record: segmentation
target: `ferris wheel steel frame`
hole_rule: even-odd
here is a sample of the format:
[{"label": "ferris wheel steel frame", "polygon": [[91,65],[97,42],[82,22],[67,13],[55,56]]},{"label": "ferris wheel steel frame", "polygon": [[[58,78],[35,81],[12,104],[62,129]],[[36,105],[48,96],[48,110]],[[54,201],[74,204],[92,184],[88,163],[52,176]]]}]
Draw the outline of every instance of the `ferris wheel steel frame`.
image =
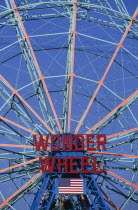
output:
[{"label": "ferris wheel steel frame", "polygon": [[[74,78],[79,76],[75,74],[75,51],[76,47],[75,44],[77,35],[86,36],[77,31],[77,14],[79,5],[99,8],[100,6],[85,2],[75,0],[73,1],[43,1],[38,3],[34,3],[33,7],[49,3],[60,5],[67,7],[68,5],[72,7],[71,11],[68,10],[69,14],[69,31],[64,33],[68,33],[68,51],[67,56],[66,71],[65,75],[58,75],[64,77],[65,77],[65,85],[63,107],[63,117],[62,126],[61,124],[52,99],[48,89],[47,82],[48,77],[43,75],[36,55],[30,40],[31,36],[28,34],[20,14],[21,9],[31,8],[32,6],[28,5],[22,6],[18,8],[14,0],[5,1],[11,20],[10,20],[14,26],[18,41],[13,43],[13,45],[17,43],[20,45],[22,54],[23,54],[32,82],[28,86],[33,84],[36,93],[38,84],[40,93],[36,95],[43,115],[43,120],[31,105],[21,96],[20,92],[23,88],[15,89],[6,78],[1,75],[0,79],[2,82],[12,93],[10,97],[6,100],[2,108],[9,102],[12,97],[18,101],[17,105],[21,104],[23,106],[20,110],[22,114],[24,113],[33,124],[36,130],[33,130],[26,122],[26,127],[9,119],[4,116],[0,116],[2,122],[11,129],[12,125],[32,135],[42,134],[42,128],[32,120],[27,110],[37,118],[47,130],[47,133],[56,134],[58,129],[59,134],[71,132],[72,102],[73,98],[73,90]],[[50,209],[52,205],[63,210],[66,198],[65,195],[57,195],[57,204],[55,204],[54,198],[56,194],[56,186],[55,179],[61,177],[61,174],[57,175],[43,174],[37,167],[36,174],[32,177],[20,188],[8,198],[3,200],[0,207],[5,210],[11,207],[22,197],[41,182],[42,184],[37,193],[31,206],[30,210],[41,209]],[[118,208],[115,203],[111,200],[101,187],[99,187],[93,175],[80,174],[80,178],[86,178],[86,195],[77,196],[76,204],[72,196],[69,197],[70,201],[79,209],[83,208],[86,209],[99,209],[107,210],[112,208],[118,210],[122,210],[138,189],[138,184],[135,184],[128,180],[105,168],[104,172],[110,175],[116,179],[132,187],[132,191],[125,197],[126,199],[122,206]],[[103,87],[107,88],[104,83],[106,77],[121,48],[124,48],[123,44],[130,30],[138,15],[138,10],[136,10],[120,40],[119,43],[111,43],[116,46],[116,48],[108,63],[108,64],[100,80],[95,82],[97,86],[93,94],[90,98],[90,100],[77,125],[74,134],[78,133],[94,102],[102,86]],[[105,127],[120,115],[126,109],[138,98],[138,89],[129,96],[129,97],[122,99],[122,102],[114,108],[96,124],[88,129],[87,130],[86,134],[92,133],[97,134]],[[0,173],[3,173],[7,171],[11,171],[22,166],[28,165],[34,163],[33,168],[39,157],[22,162],[17,162],[16,165],[10,166],[1,170]],[[126,158],[137,159],[138,155],[134,155],[97,151],[86,151],[88,153],[121,157]],[[138,131],[138,127],[130,129],[110,135],[107,135],[107,140],[112,138],[113,139],[121,138]],[[4,148],[5,147],[34,149],[33,142],[28,139],[25,140],[31,145],[20,144],[22,145],[12,144],[0,144],[0,147]],[[125,7],[123,1],[115,0],[120,12],[128,13]],[[49,107],[54,117],[54,120],[50,118]],[[19,112],[15,107],[14,112],[20,117]],[[14,129],[14,131],[18,136],[22,135]],[[54,128],[56,123],[57,129]],[[52,187],[48,190],[48,186]],[[120,31],[123,30],[118,27]],[[54,16],[58,16],[58,12],[57,14]],[[48,100],[49,108],[47,102]]]}]

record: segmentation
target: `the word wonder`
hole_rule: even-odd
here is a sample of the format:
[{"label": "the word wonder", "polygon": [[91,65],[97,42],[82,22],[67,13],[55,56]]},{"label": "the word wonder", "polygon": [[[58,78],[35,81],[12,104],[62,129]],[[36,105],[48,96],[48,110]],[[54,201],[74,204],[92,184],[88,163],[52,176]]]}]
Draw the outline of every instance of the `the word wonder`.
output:
[{"label": "the word wonder", "polygon": [[[61,150],[64,151],[84,151],[84,150],[88,151],[92,151],[101,150],[99,149],[107,150],[105,145],[106,143],[106,136],[103,134],[67,134],[69,135],[65,134],[60,135],[56,134],[52,134],[54,135],[45,135],[47,136],[41,135],[35,135],[33,136],[34,140],[34,144],[36,151],[48,151],[46,150],[57,151]],[[95,141],[91,139],[95,137]]]}]

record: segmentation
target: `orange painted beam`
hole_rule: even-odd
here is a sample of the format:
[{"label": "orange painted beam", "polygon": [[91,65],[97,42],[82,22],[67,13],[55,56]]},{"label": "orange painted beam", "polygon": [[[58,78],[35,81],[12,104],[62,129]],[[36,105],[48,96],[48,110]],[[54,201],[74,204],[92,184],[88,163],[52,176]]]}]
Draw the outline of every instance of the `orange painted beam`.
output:
[{"label": "orange painted beam", "polygon": [[81,198],[84,205],[84,210],[88,210],[85,200],[84,195],[81,195]]},{"label": "orange painted beam", "polygon": [[0,119],[11,124],[24,130],[35,135],[37,135],[37,133],[29,129],[14,122],[4,117],[0,116]]},{"label": "orange painted beam", "polygon": [[121,103],[108,114],[96,124],[85,133],[86,134],[88,134],[89,133],[102,123],[104,121],[107,119],[113,114],[121,107],[125,104],[126,104],[126,101],[129,101],[134,95],[138,94],[138,90],[136,91],[125,100],[121,101],[123,102]]},{"label": "orange painted beam", "polygon": [[53,104],[52,100],[49,93],[48,89],[44,80],[45,77],[43,76],[39,65],[35,54],[29,38],[31,37],[29,36],[28,35],[24,25],[21,17],[19,13],[18,9],[14,0],[12,0],[12,4],[16,14],[21,27],[24,34],[24,39],[26,39],[26,41],[30,50],[33,59],[37,70],[39,75],[39,79],[41,80],[45,91],[50,105],[55,118],[57,124],[59,129],[60,133],[62,133],[62,129],[59,122],[56,112],[56,111]]},{"label": "orange painted beam", "polygon": [[38,173],[27,182],[20,188],[12,195],[7,199],[5,200],[3,200],[3,202],[0,206],[0,208],[4,207],[4,206],[9,204],[9,201],[13,198],[25,188],[32,182],[41,175],[41,171]]},{"label": "orange painted beam", "polygon": [[121,135],[125,134],[138,130],[138,128],[135,128],[128,130],[118,133],[107,136],[106,137],[107,139]]},{"label": "orange painted beam", "polygon": [[[17,168],[21,166],[35,162],[39,160],[39,156],[38,158],[32,159],[28,161],[22,162],[24,163],[17,164],[13,166],[11,166],[7,168],[2,169],[1,168],[0,173],[4,172],[8,170],[13,170],[11,169]],[[49,155],[44,155],[43,158],[47,157]]]},{"label": "orange painted beam", "polygon": [[44,121],[34,110],[23,98],[18,94],[20,93],[16,93],[16,95],[26,106],[39,120],[47,129],[50,133],[54,134],[53,130],[48,126],[46,122],[44,122]]},{"label": "orange painted beam", "polygon": [[88,153],[99,154],[110,155],[123,157],[134,158],[136,158],[137,160],[138,156],[130,155],[126,154],[112,153],[105,152],[93,151],[87,151]]},{"label": "orange painted beam", "polygon": [[135,190],[138,190],[138,185],[134,184],[131,182],[118,175],[117,174],[105,169],[104,171],[113,176],[124,182],[129,185],[135,188]]},{"label": "orange painted beam", "polygon": [[35,146],[26,145],[22,145],[8,144],[0,144],[0,147],[9,147],[22,148],[28,148],[33,149],[34,147]]},{"label": "orange painted beam", "polygon": [[63,133],[62,129],[57,116],[56,111],[55,109],[51,98],[47,87],[46,85],[46,81],[45,83],[44,79],[42,79],[42,83],[44,88],[49,102],[54,115],[58,128],[61,134],[62,133]]},{"label": "orange painted beam", "polygon": [[0,173],[2,173],[8,170],[13,170],[11,169],[17,168],[24,165],[35,162],[39,160],[39,157],[34,159],[18,164],[14,165],[15,166],[11,166],[7,168],[5,168],[0,170]]},{"label": "orange painted beam", "polygon": [[99,185],[100,190],[106,198],[108,201],[112,206],[115,210],[122,210],[116,207],[116,206],[112,201],[102,189]]},{"label": "orange painted beam", "polygon": [[64,205],[65,195],[62,195],[62,203],[61,210],[64,210]]},{"label": "orange painted beam", "polygon": [[[32,149],[36,146],[26,145],[22,145],[8,144],[0,144],[0,147],[13,147],[17,148],[15,147],[20,148],[28,148]],[[47,146],[47,151],[50,150],[51,151],[49,146],[48,148]],[[42,148],[41,146],[40,148]]]},{"label": "orange painted beam", "polygon": [[[114,134],[107,136],[106,135],[106,139],[110,139],[110,138],[118,136],[132,132],[138,130],[138,128],[135,128],[128,130]],[[93,143],[97,142],[96,138],[95,140],[94,138]],[[84,145],[87,145],[87,142],[85,142]],[[102,139],[102,138],[101,137],[101,139]]]},{"label": "orange painted beam", "polygon": [[[98,154],[104,155],[102,154],[106,155],[110,155],[124,157],[132,158],[136,158],[137,160],[138,156],[131,155],[125,154],[113,153],[105,152],[93,151],[89,151],[89,150],[85,152],[89,153]],[[23,148],[29,148],[33,149],[34,147],[35,146],[26,145],[22,145],[8,144],[0,144],[0,147],[8,147]],[[51,150],[50,149],[50,147],[47,147],[47,151]]]},{"label": "orange painted beam", "polygon": [[75,41],[77,32],[76,31],[76,24],[77,8],[77,0],[74,0],[74,5],[73,9],[74,7],[73,16],[73,31],[70,33],[72,33],[72,37],[71,52],[71,65],[70,72],[69,77],[70,75],[69,88],[69,98],[68,113],[68,124],[67,131],[68,133],[70,132],[71,118],[72,106],[72,102],[73,86],[73,77],[75,76],[74,72],[74,68],[75,54]]},{"label": "orange painted beam", "polygon": [[51,128],[47,125],[47,122],[46,124],[42,118],[41,120],[41,118],[34,110],[22,97],[18,92],[18,90],[15,90],[8,82],[5,78],[1,76],[0,79],[12,90],[13,94],[17,96],[26,106],[40,121],[47,129],[50,133],[54,134],[54,133]]},{"label": "orange painted beam", "polygon": [[117,47],[111,59],[110,60],[110,61],[101,79],[98,83],[98,85],[91,99],[90,98],[90,102],[89,102],[87,107],[82,116],[79,123],[78,124],[76,128],[75,133],[79,133],[78,132],[82,124],[90,109],[99,91],[101,87],[102,86],[104,85],[104,81],[114,61],[120,49],[121,48],[124,41],[133,23],[133,22],[136,18],[138,14],[138,10],[137,10],[134,15],[131,19],[131,20],[124,33],[120,41],[117,45]]}]

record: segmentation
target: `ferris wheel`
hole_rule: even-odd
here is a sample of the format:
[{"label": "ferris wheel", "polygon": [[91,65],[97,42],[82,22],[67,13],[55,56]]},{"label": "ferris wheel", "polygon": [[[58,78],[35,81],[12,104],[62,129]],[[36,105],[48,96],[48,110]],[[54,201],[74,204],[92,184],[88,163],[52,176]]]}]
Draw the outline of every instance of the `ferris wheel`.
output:
[{"label": "ferris wheel", "polygon": [[[103,1],[99,0],[6,0],[0,2],[0,88],[1,92],[0,99],[0,119],[1,123],[0,154],[0,209],[35,210],[39,209],[62,210],[78,210],[82,209],[95,210],[136,210],[138,205],[138,113],[137,109],[138,87],[137,65],[138,61],[138,10],[136,6],[132,16],[127,12],[132,5],[125,5],[125,1],[120,0]],[[96,161],[96,169],[90,173],[81,172],[75,173],[58,171],[56,162],[55,171],[51,173],[42,170],[41,163],[46,156],[61,158],[65,155],[68,159],[73,156],[77,158],[74,163],[74,172],[78,168],[77,164],[81,167],[82,163],[78,161],[79,157],[86,157],[85,168],[90,169],[86,158],[91,158]],[[93,148],[69,151],[56,150],[48,149],[36,149],[34,140],[39,140],[51,136],[50,144],[52,140],[52,135],[60,141],[59,145],[63,142],[63,138],[72,137],[73,142],[78,133],[78,145],[84,139],[83,145],[88,145],[85,137],[90,136]],[[60,193],[59,188],[60,184],[68,183],[67,179],[72,182],[83,183],[83,191],[80,186],[81,193],[69,193],[65,190]],[[96,144],[99,136],[106,137],[106,141],[96,149]],[[57,141],[53,140],[55,147]],[[134,0],[132,4],[137,4]]]}]

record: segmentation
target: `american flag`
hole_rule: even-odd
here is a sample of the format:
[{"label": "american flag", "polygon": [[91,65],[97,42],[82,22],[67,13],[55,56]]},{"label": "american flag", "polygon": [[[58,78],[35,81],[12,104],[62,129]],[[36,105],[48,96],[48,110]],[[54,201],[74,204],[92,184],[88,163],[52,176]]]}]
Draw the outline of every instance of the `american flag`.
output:
[{"label": "american flag", "polygon": [[58,194],[84,194],[84,186],[83,179],[76,179],[62,178],[64,179],[59,179]]}]

